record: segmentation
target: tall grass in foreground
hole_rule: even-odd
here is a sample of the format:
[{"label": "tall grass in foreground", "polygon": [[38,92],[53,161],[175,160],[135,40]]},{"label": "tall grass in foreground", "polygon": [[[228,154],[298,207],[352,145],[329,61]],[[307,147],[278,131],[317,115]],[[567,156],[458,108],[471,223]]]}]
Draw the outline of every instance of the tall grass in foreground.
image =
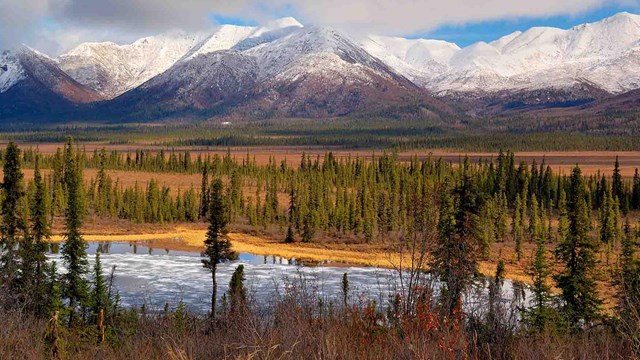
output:
[{"label": "tall grass in foreground", "polygon": [[[624,337],[606,325],[573,333],[552,329],[533,331],[517,324],[514,315],[518,308],[505,305],[492,306],[490,312],[485,304],[449,315],[448,308],[441,307],[433,289],[427,285],[418,289],[418,299],[411,308],[402,308],[403,295],[394,296],[384,305],[350,296],[346,304],[340,299],[331,302],[321,301],[319,294],[310,293],[303,283],[295,283],[288,287],[279,300],[267,309],[244,303],[240,306],[223,306],[217,319],[189,314],[182,305],[175,310],[151,314],[144,310],[121,310],[107,320],[105,342],[100,342],[98,327],[60,328],[52,339],[50,323],[18,311],[0,310],[0,358],[6,359],[169,359],[448,359],[629,359],[634,357],[630,344]],[[54,341],[59,355],[51,355]]]}]

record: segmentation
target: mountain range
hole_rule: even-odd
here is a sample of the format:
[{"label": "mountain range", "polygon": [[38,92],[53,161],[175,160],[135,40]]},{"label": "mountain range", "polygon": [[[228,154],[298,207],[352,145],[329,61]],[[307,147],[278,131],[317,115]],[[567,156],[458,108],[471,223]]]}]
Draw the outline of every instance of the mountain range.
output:
[{"label": "mountain range", "polygon": [[603,20],[566,29],[538,27],[508,35],[489,43],[481,42],[462,48],[446,41],[378,36],[353,36],[328,27],[304,26],[293,18],[283,18],[258,27],[222,25],[209,32],[192,33],[175,31],[140,39],[130,44],[120,45],[111,42],[85,43],[55,59],[26,46],[0,52],[0,119],[43,121],[92,119],[118,121],[146,121],[167,118],[210,117],[235,117],[239,119],[282,117],[306,117],[310,118],[352,116],[449,118],[456,115],[469,116],[501,115],[562,108],[599,112],[615,109],[635,110],[640,92],[640,15],[620,13]]}]

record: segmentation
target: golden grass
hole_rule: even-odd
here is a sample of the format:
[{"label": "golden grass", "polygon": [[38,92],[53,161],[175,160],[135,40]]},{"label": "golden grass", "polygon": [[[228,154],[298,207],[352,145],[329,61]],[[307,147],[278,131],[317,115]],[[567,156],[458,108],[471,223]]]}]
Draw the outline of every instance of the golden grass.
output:
[{"label": "golden grass", "polygon": [[[333,242],[325,243],[298,243],[289,244],[264,236],[259,236],[238,232],[230,232],[228,236],[236,252],[265,256],[275,256],[290,259],[294,258],[306,262],[317,263],[330,262],[337,266],[367,266],[385,268],[394,268],[399,264],[400,253],[387,251],[378,246],[364,244],[354,245],[346,245]],[[147,242],[154,247],[182,251],[202,251],[206,230],[202,225],[186,224],[172,227],[168,225],[160,227],[150,228],[142,226],[134,230],[141,233],[132,233],[123,228],[115,228],[111,233],[99,227],[83,236],[86,241],[97,242]],[[493,244],[491,257],[478,263],[478,273],[488,277],[494,277],[498,260],[502,259],[505,263],[505,278],[531,285],[533,280],[527,272],[536,244],[528,243],[523,244],[523,259],[518,262],[511,242]],[[598,282],[599,291],[605,302],[605,310],[610,311],[615,304],[615,288],[604,279]],[[63,242],[63,236],[59,232],[51,238],[51,242]],[[548,252],[549,261],[554,264],[552,257],[553,245],[549,245]],[[553,293],[560,293],[551,282]],[[559,270],[559,265],[555,264],[556,270]],[[606,273],[606,267],[602,269]],[[407,263],[405,258],[405,268]]]},{"label": "golden grass", "polygon": [[[232,232],[227,235],[232,243],[233,249],[238,252],[269,256],[276,256],[290,259],[294,258],[307,261],[318,262],[330,261],[343,264],[391,268],[400,263],[400,254],[385,251],[375,248],[347,249],[338,244],[295,243],[291,244],[286,244],[281,241],[259,236],[236,232]],[[86,241],[105,242],[151,242],[164,248],[199,251],[203,249],[203,243],[206,233],[206,229],[194,229],[189,227],[177,226],[171,231],[156,233],[126,234],[88,234],[83,236]],[[530,278],[518,264],[507,262],[506,267],[508,279],[530,283]],[[484,261],[479,264],[479,270],[483,275],[490,276],[495,273],[496,261]],[[51,242],[61,242],[65,239],[59,233],[51,238]]]}]

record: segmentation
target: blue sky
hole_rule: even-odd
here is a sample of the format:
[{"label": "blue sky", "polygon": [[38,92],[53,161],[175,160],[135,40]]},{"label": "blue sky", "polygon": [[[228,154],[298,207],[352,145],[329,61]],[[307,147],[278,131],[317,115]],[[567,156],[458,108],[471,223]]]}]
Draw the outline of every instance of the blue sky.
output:
[{"label": "blue sky", "polygon": [[[493,21],[473,22],[460,25],[445,25],[430,31],[410,34],[399,34],[409,38],[426,38],[443,40],[455,43],[462,47],[481,41],[489,42],[517,31],[525,31],[533,27],[543,26],[567,29],[580,24],[591,22],[595,22],[623,11],[634,13],[640,13],[638,6],[614,4],[583,13],[579,15],[570,15],[536,18],[528,17],[524,18]],[[257,22],[236,17],[212,14],[211,18],[214,23],[253,26],[257,25]],[[273,17],[298,16],[294,11],[289,12],[280,10],[277,14],[273,14]]]},{"label": "blue sky", "polygon": [[355,35],[373,34],[442,39],[463,46],[479,41],[491,41],[517,30],[526,30],[534,26],[550,26],[566,28],[582,23],[597,21],[621,11],[640,14],[640,0],[268,0],[183,0],[177,1],[133,0],[0,0],[0,50],[24,43],[54,56],[72,48],[85,41],[112,41],[123,44],[139,38],[177,29],[192,31],[209,31],[214,24],[256,25],[279,17],[292,16],[304,24],[331,26]]}]

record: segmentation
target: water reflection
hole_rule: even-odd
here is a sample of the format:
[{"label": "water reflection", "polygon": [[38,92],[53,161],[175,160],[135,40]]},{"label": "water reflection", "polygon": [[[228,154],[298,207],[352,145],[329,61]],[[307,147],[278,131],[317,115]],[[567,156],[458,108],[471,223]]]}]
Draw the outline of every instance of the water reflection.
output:
[{"label": "water reflection", "polygon": [[[119,293],[124,306],[140,307],[144,305],[147,309],[161,311],[167,302],[174,306],[183,301],[191,311],[205,313],[210,307],[211,285],[210,274],[202,267],[200,253],[196,251],[175,250],[162,247],[154,247],[153,243],[135,242],[93,242],[88,244],[89,261],[94,262],[93,254],[100,250],[104,269],[109,272],[115,266],[115,287]],[[241,253],[236,261],[219,265],[217,273],[220,297],[226,292],[231,275],[239,263],[245,265],[246,285],[250,296],[259,304],[268,304],[281,298],[291,284],[297,284],[305,291],[320,297],[324,301],[334,301],[340,297],[342,292],[342,275],[348,272],[351,295],[357,300],[375,299],[379,305],[386,304],[390,295],[398,292],[398,273],[392,270],[368,267],[347,266],[330,262],[312,262],[296,259]],[[511,298],[528,297],[523,287],[505,281],[504,292]],[[50,244],[48,257],[56,261],[60,274],[65,272],[58,244]],[[469,302],[484,301],[479,298],[468,298]]]},{"label": "water reflection", "polygon": [[[115,265],[115,288],[119,291],[123,305],[139,307],[144,305],[149,309],[161,310],[167,302],[174,305],[182,300],[192,311],[205,312],[210,308],[211,281],[209,272],[201,266],[200,252],[196,251],[175,250],[155,247],[153,243],[103,242],[92,242],[88,244],[89,261],[93,262],[93,254],[100,250],[104,269],[110,270]],[[359,296],[377,297],[392,290],[394,274],[391,270],[362,267],[346,267],[314,266],[327,263],[311,262],[274,256],[267,256],[241,253],[236,261],[219,265],[217,275],[220,286],[218,292],[221,296],[225,292],[232,273],[239,263],[245,265],[247,291],[258,302],[266,303],[274,301],[286,291],[287,284],[303,282],[317,294],[329,300],[338,297],[341,292],[342,273],[348,272],[352,291]],[[48,256],[57,263],[61,273],[65,273],[58,244],[51,244]]]}]

